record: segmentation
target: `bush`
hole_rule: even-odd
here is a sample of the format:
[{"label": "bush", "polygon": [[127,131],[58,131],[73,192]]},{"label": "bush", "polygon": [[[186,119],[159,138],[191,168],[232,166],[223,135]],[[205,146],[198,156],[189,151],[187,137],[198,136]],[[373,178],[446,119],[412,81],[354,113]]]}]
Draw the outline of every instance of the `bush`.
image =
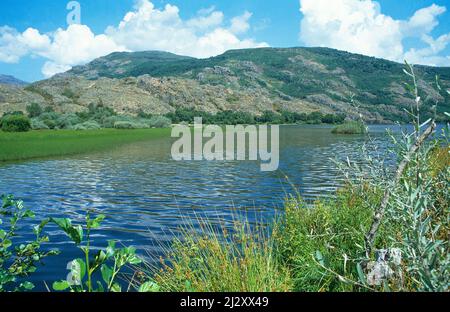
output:
[{"label": "bush", "polygon": [[2,195],[0,198],[0,223],[2,226],[0,229],[0,292],[15,291],[28,291],[34,289],[34,284],[25,279],[35,272],[38,266],[47,256],[56,255],[56,250],[45,252],[41,245],[49,241],[48,236],[43,234],[43,229],[48,222],[45,220],[33,227],[33,235],[27,235],[35,238],[31,241],[23,242],[17,232],[19,228],[29,228],[29,226],[24,226],[35,216],[31,210],[25,209],[23,202],[19,200],[15,200],[13,196],[6,196]]},{"label": "bush", "polygon": [[59,116],[56,121],[57,123],[58,128],[63,129],[71,129],[76,125],[82,123],[82,122],[81,118],[77,115],[73,113],[67,113],[69,114],[64,114]]},{"label": "bush", "polygon": [[31,120],[31,126],[33,130],[45,130],[49,129],[49,128],[46,123],[45,123],[41,120],[38,118],[34,118],[32,119]]},{"label": "bush", "polygon": [[32,118],[40,116],[43,112],[43,111],[40,105],[36,103],[32,103],[26,107],[27,112],[29,117]]},{"label": "bush", "polygon": [[86,122],[79,124],[76,125],[72,128],[75,130],[94,130],[99,129],[101,128],[99,124],[95,121],[86,121]]},{"label": "bush", "polygon": [[8,115],[2,118],[1,127],[3,131],[8,132],[25,132],[30,130],[31,128],[31,123],[29,118],[25,116],[21,115]]},{"label": "bush", "polygon": [[127,121],[118,121],[114,123],[114,128],[119,129],[142,129],[147,128],[149,127],[145,124],[137,122]]},{"label": "bush", "polygon": [[162,116],[154,116],[149,119],[147,123],[150,126],[148,127],[159,128],[166,128],[170,127],[172,122],[171,121],[169,118]]}]

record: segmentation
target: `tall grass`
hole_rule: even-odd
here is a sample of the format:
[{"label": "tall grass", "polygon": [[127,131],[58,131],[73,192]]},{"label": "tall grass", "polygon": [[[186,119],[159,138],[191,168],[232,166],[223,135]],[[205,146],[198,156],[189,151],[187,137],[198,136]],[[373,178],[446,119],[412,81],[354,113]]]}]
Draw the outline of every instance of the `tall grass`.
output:
[{"label": "tall grass", "polygon": [[159,265],[147,265],[147,274],[159,287],[161,291],[182,292],[234,292],[238,291],[245,292],[282,292],[292,290],[292,282],[288,270],[282,266],[277,256],[274,240],[265,228],[253,229],[247,221],[237,221],[229,228],[223,225],[215,225],[210,220],[199,220],[191,222],[181,230],[181,238],[175,239],[172,245],[164,247],[165,256],[160,259]]}]

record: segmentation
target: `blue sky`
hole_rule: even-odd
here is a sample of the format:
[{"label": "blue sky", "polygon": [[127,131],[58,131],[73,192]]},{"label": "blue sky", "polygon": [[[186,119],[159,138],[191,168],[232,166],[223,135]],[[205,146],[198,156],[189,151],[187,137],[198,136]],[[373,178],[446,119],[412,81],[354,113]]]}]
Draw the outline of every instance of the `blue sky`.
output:
[{"label": "blue sky", "polygon": [[[180,54],[204,57],[220,54],[227,49],[235,48],[269,46],[278,47],[307,46],[325,46],[400,61],[405,57],[416,63],[445,66],[450,66],[450,0],[381,0],[376,2],[369,0],[294,0],[290,1],[260,0],[113,0],[79,0],[81,8],[81,26],[69,27],[66,21],[68,0],[1,0],[0,5],[0,73],[13,75],[27,81],[34,81],[68,69],[72,66],[86,63],[96,57],[115,51],[129,51],[163,49]],[[134,15],[118,27],[129,11]]]}]

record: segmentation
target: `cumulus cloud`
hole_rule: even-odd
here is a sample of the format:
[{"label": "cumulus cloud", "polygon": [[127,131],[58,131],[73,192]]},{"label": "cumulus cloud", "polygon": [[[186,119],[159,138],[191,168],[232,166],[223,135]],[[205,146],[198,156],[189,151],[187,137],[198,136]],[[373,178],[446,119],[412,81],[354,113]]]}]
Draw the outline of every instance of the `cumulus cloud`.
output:
[{"label": "cumulus cloud", "polygon": [[21,39],[21,34],[16,31],[16,30],[12,28],[7,26],[2,26],[4,27],[0,27],[0,61],[8,63],[17,63],[21,57],[27,54],[28,50],[26,45],[21,42],[20,37]]},{"label": "cumulus cloud", "polygon": [[[434,39],[430,34],[439,24],[438,18],[446,12],[446,8],[435,4],[417,11],[407,20],[398,20],[382,13],[378,2],[371,0],[300,0],[300,10],[304,17],[301,22],[300,40],[309,46],[324,46],[401,62],[405,59],[415,63],[439,66],[450,66],[450,58],[438,55],[448,46],[450,34]],[[408,38],[417,38],[425,44],[427,48],[405,50],[404,40]]]},{"label": "cumulus cloud", "polygon": [[263,42],[258,42],[252,39],[241,39],[237,35],[246,33],[249,28],[249,20],[252,14],[246,11],[244,15],[233,18],[229,27],[224,24],[224,16],[222,12],[216,11],[212,8],[200,12],[199,16],[185,21],[181,19],[178,7],[168,4],[162,9],[157,9],[149,0],[140,0],[137,5],[135,11],[128,13],[117,27],[108,27],[106,34],[116,42],[132,50],[162,50],[185,55],[202,58],[218,55],[230,49],[262,47],[269,46]]},{"label": "cumulus cloud", "polygon": [[231,20],[231,24],[230,31],[235,34],[237,34],[244,33],[248,31],[250,27],[249,21],[253,14],[247,11],[243,14],[243,15],[235,17]]},{"label": "cumulus cloud", "polygon": [[162,50],[174,53],[202,58],[218,55],[230,49],[262,47],[269,46],[264,42],[260,42],[247,38],[239,38],[250,29],[249,21],[252,14],[246,11],[242,16],[233,17],[227,26],[224,14],[212,7],[199,11],[195,17],[185,20],[181,19],[178,7],[168,4],[162,9],[156,8],[150,0],[137,0],[132,11],[128,12],[117,26],[109,26],[103,34],[95,35],[87,25],[71,25],[66,29],[58,29],[52,33],[42,34],[37,29],[29,28],[22,33],[8,26],[0,27],[0,62],[17,63],[25,55],[39,56],[47,59],[41,71],[47,77],[69,70],[73,66],[86,63],[96,58],[113,52],[125,51]]}]

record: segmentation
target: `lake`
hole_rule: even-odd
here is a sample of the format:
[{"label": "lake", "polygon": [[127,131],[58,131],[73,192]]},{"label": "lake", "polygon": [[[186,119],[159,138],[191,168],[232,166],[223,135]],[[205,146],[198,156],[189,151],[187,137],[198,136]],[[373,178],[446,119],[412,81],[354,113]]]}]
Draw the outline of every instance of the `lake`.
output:
[{"label": "lake", "polygon": [[[45,217],[58,217],[65,216],[82,221],[87,210],[93,210],[107,216],[102,228],[93,232],[94,246],[105,246],[107,241],[113,239],[127,245],[132,245],[142,252],[157,256],[159,251],[158,244],[169,242],[172,234],[183,222],[196,215],[229,220],[236,214],[246,214],[250,220],[268,220],[281,211],[286,195],[299,191],[305,199],[310,200],[331,196],[342,183],[342,179],[331,158],[344,159],[358,159],[360,149],[368,137],[355,135],[345,136],[331,134],[331,128],[323,126],[282,126],[280,130],[280,166],[277,172],[260,172],[260,163],[249,161],[210,162],[205,161],[179,162],[173,161],[170,154],[172,139],[166,138],[131,144],[107,151],[60,158],[34,160],[0,165],[0,194],[13,194],[36,213],[36,220],[25,225],[29,227]],[[68,272],[66,268],[67,262],[80,256],[79,250],[54,226],[49,225],[47,229],[51,242],[50,246],[59,248],[63,252],[59,256],[47,258],[45,266],[32,276],[33,281],[46,281],[50,285],[54,280],[64,279]],[[371,136],[381,151],[386,150],[389,140],[385,134],[386,126],[370,126]],[[43,283],[36,284],[37,291],[45,289]],[[29,237],[23,235],[18,238],[25,241]]]}]

